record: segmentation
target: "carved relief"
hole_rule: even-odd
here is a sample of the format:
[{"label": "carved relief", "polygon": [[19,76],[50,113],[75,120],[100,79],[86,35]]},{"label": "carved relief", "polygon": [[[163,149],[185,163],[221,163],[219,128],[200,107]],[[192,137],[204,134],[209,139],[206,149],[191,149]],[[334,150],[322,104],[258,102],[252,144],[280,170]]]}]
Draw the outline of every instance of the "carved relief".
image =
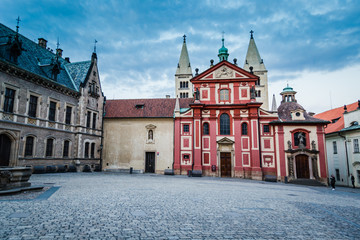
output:
[{"label": "carved relief", "polygon": [[289,176],[290,176],[294,177],[294,173],[293,162],[293,157],[288,157],[288,168]]},{"label": "carved relief", "polygon": [[314,156],[311,158],[312,162],[313,175],[315,179],[318,179],[319,178],[318,173],[317,162],[317,158],[318,157]]},{"label": "carved relief", "polygon": [[225,66],[222,67],[218,70],[216,71],[215,76],[217,78],[228,78],[233,77],[234,73],[234,71],[230,69]]}]

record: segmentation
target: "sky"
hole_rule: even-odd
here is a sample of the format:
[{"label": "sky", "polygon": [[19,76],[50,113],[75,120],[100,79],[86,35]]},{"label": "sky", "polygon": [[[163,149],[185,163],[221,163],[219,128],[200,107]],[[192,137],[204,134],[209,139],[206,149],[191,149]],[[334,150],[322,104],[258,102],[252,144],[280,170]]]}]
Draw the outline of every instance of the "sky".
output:
[{"label": "sky", "polygon": [[123,1],[109,0],[105,1],[97,0],[77,1],[59,0],[55,1],[43,0],[0,0],[0,22],[15,30],[17,17],[20,16],[20,33],[36,42],[40,36],[48,40],[48,47],[56,49],[57,38],[63,51],[63,57],[70,57],[71,62],[90,60],[94,47],[94,40],[97,40],[96,49],[102,90],[108,99],[149,98],[162,98],[168,95],[175,98],[175,73],[181,50],[184,34],[186,34],[188,51],[193,72],[199,67],[199,74],[209,68],[211,58],[218,62],[217,52],[221,46],[222,31],[225,32],[225,45],[229,50],[229,62],[237,57],[239,66],[243,67],[250,36],[250,30],[254,30],[254,38],[261,56],[268,71],[270,107],[274,93],[278,106],[281,100],[279,94],[287,84],[294,88],[298,102],[308,111],[317,113],[357,101],[360,97],[360,0],[319,0],[315,1],[245,0],[162,0],[133,0]]}]

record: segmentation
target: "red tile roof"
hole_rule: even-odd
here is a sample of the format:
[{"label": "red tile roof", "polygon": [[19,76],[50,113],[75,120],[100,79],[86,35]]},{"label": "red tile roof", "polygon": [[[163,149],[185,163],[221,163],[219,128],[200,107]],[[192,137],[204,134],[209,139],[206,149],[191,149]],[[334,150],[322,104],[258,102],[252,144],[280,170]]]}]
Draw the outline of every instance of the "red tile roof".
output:
[{"label": "red tile roof", "polygon": [[[107,100],[106,102],[105,109],[106,113],[105,118],[172,118],[174,114],[174,111],[176,100],[175,98],[163,98],[159,99],[129,99]],[[192,98],[183,99],[179,99],[180,104],[180,108],[189,108],[189,104],[193,102]],[[141,104],[143,106],[141,109]]]},{"label": "red tile roof", "polygon": [[[336,122],[328,124],[326,128],[325,129],[325,133],[329,133],[336,132],[344,128],[344,119],[343,117],[344,109],[343,107],[339,107],[334,109],[333,109],[314,115],[314,117],[330,121],[331,123],[332,121],[333,120],[339,118]],[[347,106],[346,104],[348,113],[349,112],[354,110],[358,107],[358,103],[356,102],[348,105]]]}]

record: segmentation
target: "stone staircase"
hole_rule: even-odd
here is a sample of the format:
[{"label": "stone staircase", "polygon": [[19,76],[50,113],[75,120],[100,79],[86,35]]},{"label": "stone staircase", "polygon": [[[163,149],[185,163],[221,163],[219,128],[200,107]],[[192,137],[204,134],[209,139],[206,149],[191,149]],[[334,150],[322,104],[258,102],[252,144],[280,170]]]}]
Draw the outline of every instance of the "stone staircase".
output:
[{"label": "stone staircase", "polygon": [[325,184],[313,179],[294,179],[289,182],[290,184],[294,184],[310,186],[326,186]]}]

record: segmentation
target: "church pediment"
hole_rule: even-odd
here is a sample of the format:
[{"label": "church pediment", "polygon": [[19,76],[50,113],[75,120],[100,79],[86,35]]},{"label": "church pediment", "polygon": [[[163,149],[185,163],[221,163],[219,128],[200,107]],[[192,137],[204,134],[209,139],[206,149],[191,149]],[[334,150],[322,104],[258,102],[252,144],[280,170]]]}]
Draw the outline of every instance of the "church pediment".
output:
[{"label": "church pediment", "polygon": [[236,143],[230,139],[226,137],[223,138],[217,141],[218,144],[231,144]]},{"label": "church pediment", "polygon": [[210,68],[206,71],[193,78],[193,80],[207,81],[212,80],[220,80],[224,79],[243,80],[257,79],[258,77],[243,69],[227,61],[224,61],[220,62],[216,65]]}]

